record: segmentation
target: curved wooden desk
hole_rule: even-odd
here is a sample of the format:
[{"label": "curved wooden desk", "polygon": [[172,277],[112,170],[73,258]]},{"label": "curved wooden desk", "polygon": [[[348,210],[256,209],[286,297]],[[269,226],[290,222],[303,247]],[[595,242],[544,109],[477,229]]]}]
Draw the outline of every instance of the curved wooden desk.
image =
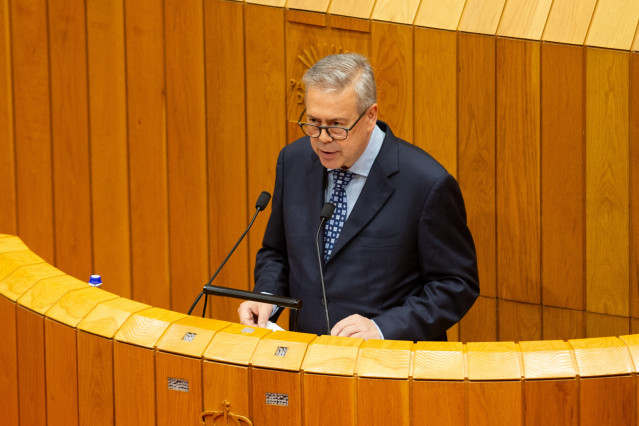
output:
[{"label": "curved wooden desk", "polygon": [[546,424],[571,425],[636,425],[637,419],[636,363],[639,359],[639,335],[563,341],[449,343],[363,340],[264,330],[216,320],[198,318],[145,305],[87,285],[42,261],[15,236],[0,235],[0,366],[0,415],[6,425],[25,425],[178,425],[302,425],[523,425]]}]

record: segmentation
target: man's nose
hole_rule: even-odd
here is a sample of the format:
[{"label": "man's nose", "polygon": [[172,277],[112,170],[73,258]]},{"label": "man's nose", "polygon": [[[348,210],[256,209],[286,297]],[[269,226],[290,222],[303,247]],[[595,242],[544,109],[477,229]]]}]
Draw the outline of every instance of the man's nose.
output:
[{"label": "man's nose", "polygon": [[332,138],[329,135],[328,130],[324,128],[320,128],[320,133],[318,137],[319,141],[323,143],[328,143],[332,142]]}]

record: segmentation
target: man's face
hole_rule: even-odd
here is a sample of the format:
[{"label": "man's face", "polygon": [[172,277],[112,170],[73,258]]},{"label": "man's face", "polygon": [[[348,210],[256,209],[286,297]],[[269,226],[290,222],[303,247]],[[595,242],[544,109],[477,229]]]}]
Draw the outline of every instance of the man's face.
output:
[{"label": "man's face", "polygon": [[[373,104],[366,112],[353,129],[349,131],[347,139],[337,141],[328,136],[326,130],[322,130],[319,136],[315,138],[311,137],[310,141],[314,152],[318,155],[323,166],[330,169],[349,168],[359,159],[366,147],[377,120],[377,104]],[[338,126],[348,128],[353,125],[362,112],[357,110],[357,97],[353,87],[348,87],[339,92],[335,91],[326,92],[312,87],[307,89],[306,96],[306,110],[307,122],[320,126]]]}]

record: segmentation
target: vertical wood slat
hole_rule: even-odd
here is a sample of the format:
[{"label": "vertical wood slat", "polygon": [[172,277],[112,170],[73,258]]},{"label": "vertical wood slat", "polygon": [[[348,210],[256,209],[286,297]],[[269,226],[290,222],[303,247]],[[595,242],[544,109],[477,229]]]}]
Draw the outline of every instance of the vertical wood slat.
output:
[{"label": "vertical wood slat", "polygon": [[[271,370],[269,369],[253,368],[252,373],[252,407],[252,419],[255,425],[264,424],[275,424],[298,425],[302,424],[302,394],[301,373],[297,372]],[[288,405],[278,405],[268,400],[268,394],[283,395],[287,397]]]},{"label": "vertical wood slat", "polygon": [[102,275],[105,288],[123,297],[131,297],[130,217],[128,184],[129,180],[128,167],[126,78],[125,69],[124,20],[124,2],[105,2],[98,0],[90,0],[86,2],[87,12],[87,48],[88,56],[89,112],[92,218],[94,265],[93,272]]},{"label": "vertical wood slat", "polygon": [[43,425],[47,422],[45,367],[45,346],[43,317],[18,305],[16,319],[18,336],[29,336],[29,338],[17,338],[18,374],[18,380],[19,416],[21,425]]},{"label": "vertical wood slat", "polygon": [[165,93],[163,1],[159,0],[126,0],[125,4],[129,150],[129,174],[131,214],[132,268],[133,300],[164,308],[170,308],[167,171],[166,156],[166,116]]},{"label": "vertical wood slat", "polygon": [[584,231],[584,136],[583,52],[583,48],[546,43],[541,48],[542,77],[541,156],[541,208],[542,226],[541,231],[543,304],[563,308],[583,310],[585,297],[584,254],[585,250]]},{"label": "vertical wood slat", "polygon": [[78,374],[76,335],[75,328],[59,323],[48,318],[44,318],[44,337],[47,407],[47,424],[62,424],[71,426],[79,424],[78,415]]},{"label": "vertical wood slat", "polygon": [[629,311],[629,194],[628,190],[629,180],[629,106],[628,102],[629,88],[629,53],[589,48],[586,52],[586,241],[587,311],[628,317]]},{"label": "vertical wood slat", "polygon": [[546,425],[551,424],[565,426],[579,426],[579,381],[574,380],[541,380],[537,381],[531,380],[524,382],[524,403],[525,425]]},{"label": "vertical wood slat", "polygon": [[472,382],[468,383],[468,426],[513,425],[521,425],[523,421],[522,392],[522,385],[520,381],[504,382],[494,381],[496,382]]},{"label": "vertical wood slat", "polygon": [[497,218],[497,257],[499,298],[539,304],[541,300],[540,261],[540,190],[539,186],[540,114],[540,47],[538,43],[498,38],[497,43],[497,68],[501,70],[497,75]]},{"label": "vertical wood slat", "polygon": [[497,303],[497,299],[479,296],[472,307],[459,323],[460,327],[459,340],[463,342],[476,341],[496,341],[498,333]]},{"label": "vertical wood slat", "polygon": [[224,411],[225,401],[229,403],[229,411],[235,415],[250,418],[249,387],[249,368],[245,366],[235,365],[208,361],[204,361],[203,366],[203,397],[204,411]]},{"label": "vertical wood slat", "polygon": [[[245,73],[243,21],[243,3],[216,1],[205,1],[206,92],[208,153],[210,269],[215,271],[246,226],[248,210],[252,201],[246,194],[247,183],[245,89],[246,82]],[[246,290],[250,289],[247,242],[242,242],[216,279],[221,285]],[[237,302],[220,299],[211,304],[211,317],[229,321],[237,321]]]},{"label": "vertical wood slat", "polygon": [[630,160],[629,168],[630,170],[630,223],[630,306],[630,316],[633,318],[639,318],[639,53],[633,52],[630,56]]},{"label": "vertical wood slat", "polygon": [[203,12],[201,2],[165,1],[165,36],[167,99],[168,176],[169,202],[169,230],[171,286],[181,291],[171,291],[171,309],[185,313],[208,278],[208,219],[205,112],[204,73],[204,47]]},{"label": "vertical wood slat", "polygon": [[[280,149],[284,147],[286,139],[286,123],[285,118],[286,110],[285,89],[284,10],[246,4],[244,10],[244,21],[246,61],[246,111],[248,190],[248,199],[255,199],[264,189],[271,193],[275,180],[276,161]],[[254,225],[249,236],[249,270],[253,272],[255,264],[255,256],[261,244],[267,221],[266,217],[261,217]],[[270,214],[271,208],[265,210]],[[264,40],[270,40],[265,45]]]},{"label": "vertical wood slat", "polygon": [[[347,376],[333,376],[318,374],[304,374],[303,383],[303,406],[304,426],[320,426],[328,424],[341,425],[356,425],[356,378]],[[327,406],[331,407],[328,411]]]},{"label": "vertical wood slat", "polygon": [[[200,415],[202,411],[202,360],[160,352],[156,352],[156,385],[158,426],[184,425],[201,426]],[[169,378],[184,380],[188,383],[188,389],[184,391],[168,388],[168,382]]]},{"label": "vertical wood slat", "polygon": [[3,343],[0,347],[0,400],[4,402],[0,406],[0,418],[9,424],[19,425],[19,411],[18,396],[19,394],[17,344],[17,329],[16,304],[4,297],[0,296],[0,324],[2,324],[0,331],[0,339]]},{"label": "vertical wood slat", "polygon": [[77,331],[77,361],[78,368],[77,372],[78,386],[78,416],[80,425],[107,426],[115,424],[114,409],[113,362],[113,340],[81,331]]},{"label": "vertical wood slat", "polygon": [[580,426],[596,426],[604,424],[625,425],[635,425],[637,420],[637,390],[632,377],[607,377],[603,378],[581,378],[580,383],[580,417]]},{"label": "vertical wood slat", "polygon": [[46,0],[34,0],[30,2],[11,2],[11,38],[14,105],[14,131],[15,139],[18,234],[30,248],[50,263],[55,263],[53,215],[52,161],[51,148],[51,126],[49,72],[47,9]]},{"label": "vertical wood slat", "polygon": [[459,161],[458,179],[465,201],[468,219],[468,224],[473,236],[477,252],[481,296],[497,297],[496,238],[496,204],[495,109],[496,105],[495,90],[495,41],[493,37],[469,34],[459,34],[458,61],[458,151]]},{"label": "vertical wood slat", "polygon": [[544,340],[558,340],[580,338],[585,336],[585,312],[580,310],[565,309],[546,306],[542,306],[543,325],[542,336]]},{"label": "vertical wood slat", "polygon": [[88,277],[92,272],[91,217],[91,200],[88,131],[87,74],[85,9],[83,0],[75,0],[63,2],[49,0],[48,5],[50,66],[51,74],[51,120],[53,164],[54,228],[55,235],[56,265],[70,275],[77,277]]},{"label": "vertical wood slat", "polygon": [[413,120],[414,132],[414,144],[424,149],[438,161],[453,175],[457,176],[457,77],[457,35],[453,32],[429,29],[414,28],[414,68],[419,71],[415,73],[413,95],[416,100],[414,108],[414,116],[418,118]]},{"label": "vertical wood slat", "polygon": [[374,70],[378,91],[379,119],[386,121],[390,126],[394,134],[407,141],[413,141],[413,28],[408,26],[378,22],[371,22],[371,49],[370,60]]},{"label": "vertical wood slat", "polygon": [[[145,348],[115,341],[113,357],[114,361],[114,367],[115,424],[120,424],[146,426],[156,426],[155,367],[154,351]],[[135,400],[135,404],[130,403]]]},{"label": "vertical wood slat", "polygon": [[8,0],[0,0],[0,7],[0,127],[0,191],[3,207],[0,211],[0,233],[17,234],[17,230],[15,178],[15,158],[13,112],[11,61],[11,42],[9,4]]},{"label": "vertical wood slat", "polygon": [[465,425],[467,416],[466,391],[466,384],[463,382],[431,382],[413,381],[412,386],[411,404],[412,404],[412,424],[434,424],[442,426],[454,426]]},{"label": "vertical wood slat", "polygon": [[509,300],[499,300],[499,325],[498,323],[499,332],[498,340],[503,341],[541,340],[542,336],[542,311],[540,305],[508,301]]},{"label": "vertical wood slat", "polygon": [[[409,382],[406,380],[382,379],[363,378],[359,377],[357,385],[357,424],[362,425],[389,425],[389,424],[406,426],[410,424],[410,397]],[[384,394],[384,403],[380,404],[379,396]]]}]

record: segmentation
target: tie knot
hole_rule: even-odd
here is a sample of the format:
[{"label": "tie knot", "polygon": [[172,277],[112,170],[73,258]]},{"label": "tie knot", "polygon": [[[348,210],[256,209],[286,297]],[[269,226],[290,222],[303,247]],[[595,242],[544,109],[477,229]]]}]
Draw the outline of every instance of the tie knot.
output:
[{"label": "tie knot", "polygon": [[333,183],[336,188],[345,188],[350,182],[354,174],[351,172],[339,169],[336,169],[332,171],[333,173]]}]

